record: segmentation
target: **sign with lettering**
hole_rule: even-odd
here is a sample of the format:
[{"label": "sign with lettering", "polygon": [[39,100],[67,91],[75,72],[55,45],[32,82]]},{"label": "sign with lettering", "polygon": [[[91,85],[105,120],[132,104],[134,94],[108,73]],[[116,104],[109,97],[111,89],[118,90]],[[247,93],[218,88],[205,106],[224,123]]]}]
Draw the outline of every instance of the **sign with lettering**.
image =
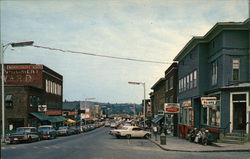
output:
[{"label": "sign with lettering", "polygon": [[8,84],[30,84],[35,85],[39,87],[41,87],[42,77],[42,70],[43,66],[41,65],[7,65],[5,72],[5,83]]},{"label": "sign with lettering", "polygon": [[209,105],[216,105],[217,98],[215,97],[201,97],[201,103],[203,106],[206,105],[204,106]]},{"label": "sign with lettering", "polygon": [[39,69],[43,69],[43,65],[7,65],[7,70],[30,70]]},{"label": "sign with lettering", "polygon": [[186,100],[188,101],[183,101],[182,103],[182,107],[191,107],[192,105],[191,100]]},{"label": "sign with lettering", "polygon": [[164,113],[179,113],[180,109],[180,104],[178,103],[165,103],[164,106]]}]

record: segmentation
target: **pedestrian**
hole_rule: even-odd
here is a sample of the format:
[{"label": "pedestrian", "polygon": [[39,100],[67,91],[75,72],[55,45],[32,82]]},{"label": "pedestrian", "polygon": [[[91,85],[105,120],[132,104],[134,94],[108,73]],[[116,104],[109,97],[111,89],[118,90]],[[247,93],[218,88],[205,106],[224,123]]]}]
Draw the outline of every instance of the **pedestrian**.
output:
[{"label": "pedestrian", "polygon": [[206,129],[202,135],[202,143],[203,145],[207,145],[208,143],[209,133],[208,129],[207,131]]},{"label": "pedestrian", "polygon": [[197,131],[199,132],[197,133],[194,141],[195,143],[199,143],[201,138],[201,131]]},{"label": "pedestrian", "polygon": [[155,126],[154,124],[152,128],[153,132],[153,133],[155,137],[155,141],[157,141],[157,134],[158,132],[156,124]]}]

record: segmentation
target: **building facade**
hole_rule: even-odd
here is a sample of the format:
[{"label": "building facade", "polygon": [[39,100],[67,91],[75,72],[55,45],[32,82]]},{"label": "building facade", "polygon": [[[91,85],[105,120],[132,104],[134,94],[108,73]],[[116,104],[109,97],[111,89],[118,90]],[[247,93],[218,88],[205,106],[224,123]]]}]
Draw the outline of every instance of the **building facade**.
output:
[{"label": "building facade", "polygon": [[175,58],[174,61],[178,61],[178,101],[181,106],[181,111],[179,119],[179,136],[183,138],[187,138],[188,130],[194,127],[201,128],[206,128],[215,134],[215,138],[218,138],[220,133],[225,132],[241,131],[245,133],[249,134],[250,130],[249,121],[250,123],[250,106],[249,102],[250,86],[250,49],[250,30],[249,32],[250,25],[249,18],[245,22],[228,22],[218,23],[205,35],[201,37],[193,37],[180,52]]},{"label": "building facade", "polygon": [[152,87],[151,89],[153,90],[153,100],[151,101],[152,105],[152,110],[153,108],[152,112],[153,117],[154,117],[160,113],[158,112],[163,113],[163,111],[165,100],[165,78],[160,78]]},{"label": "building facade", "polygon": [[[61,111],[62,107],[62,93],[63,77],[59,74],[55,72],[47,67],[43,65],[27,64],[5,64],[5,82],[5,120],[5,130],[14,129],[20,126],[37,126],[38,124],[34,118],[34,113],[40,112],[51,111]],[[54,119],[50,118],[50,121],[55,121]],[[48,116],[45,114],[46,118]]]},{"label": "building facade", "polygon": [[[178,68],[177,63],[173,63],[165,72],[165,103],[177,103],[177,99],[178,81]],[[174,113],[172,114],[166,114],[167,118],[166,122],[167,122],[168,129],[172,131],[170,132],[174,135],[172,136],[177,136],[178,128],[178,113]]]}]

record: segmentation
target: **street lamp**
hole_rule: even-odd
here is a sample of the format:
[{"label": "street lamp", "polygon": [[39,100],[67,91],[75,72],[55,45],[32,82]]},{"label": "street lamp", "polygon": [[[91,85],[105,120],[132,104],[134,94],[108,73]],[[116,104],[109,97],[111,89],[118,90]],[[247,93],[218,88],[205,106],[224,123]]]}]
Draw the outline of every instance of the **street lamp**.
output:
[{"label": "street lamp", "polygon": [[145,102],[146,98],[145,100],[146,96],[145,83],[146,82],[128,82],[128,84],[139,85],[143,85],[144,91],[144,96],[143,109],[143,114],[144,122],[144,126],[146,126],[145,119],[145,115],[146,117],[145,113],[146,107],[145,109],[145,104],[146,100]]},{"label": "street lamp", "polygon": [[4,141],[5,139],[5,102],[4,95],[5,97],[4,82],[4,78],[5,80],[4,73],[4,53],[5,51],[8,47],[10,45],[13,47],[22,47],[29,46],[33,45],[34,41],[23,41],[19,42],[11,42],[4,45],[2,43],[0,49],[1,55],[1,79],[2,93],[1,91],[2,95],[2,134],[1,138],[2,142],[6,142]]},{"label": "street lamp", "polygon": [[[84,106],[85,108],[85,120],[84,121],[86,126],[86,101],[89,100],[95,100],[95,98],[85,98]],[[81,119],[81,121],[82,121],[82,120]]]}]

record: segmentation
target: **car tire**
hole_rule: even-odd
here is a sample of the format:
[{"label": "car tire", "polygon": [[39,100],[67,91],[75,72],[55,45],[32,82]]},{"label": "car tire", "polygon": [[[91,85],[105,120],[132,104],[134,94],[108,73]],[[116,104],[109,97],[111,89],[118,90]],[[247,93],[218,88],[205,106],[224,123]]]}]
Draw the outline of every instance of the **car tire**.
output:
[{"label": "car tire", "polygon": [[150,135],[149,134],[145,134],[144,137],[145,139],[149,139],[150,137]]},{"label": "car tire", "polygon": [[31,143],[32,142],[32,138],[30,136],[27,141],[29,142],[27,143]]},{"label": "car tire", "polygon": [[127,139],[130,139],[131,137],[130,133],[129,135],[128,133],[126,136]]}]

